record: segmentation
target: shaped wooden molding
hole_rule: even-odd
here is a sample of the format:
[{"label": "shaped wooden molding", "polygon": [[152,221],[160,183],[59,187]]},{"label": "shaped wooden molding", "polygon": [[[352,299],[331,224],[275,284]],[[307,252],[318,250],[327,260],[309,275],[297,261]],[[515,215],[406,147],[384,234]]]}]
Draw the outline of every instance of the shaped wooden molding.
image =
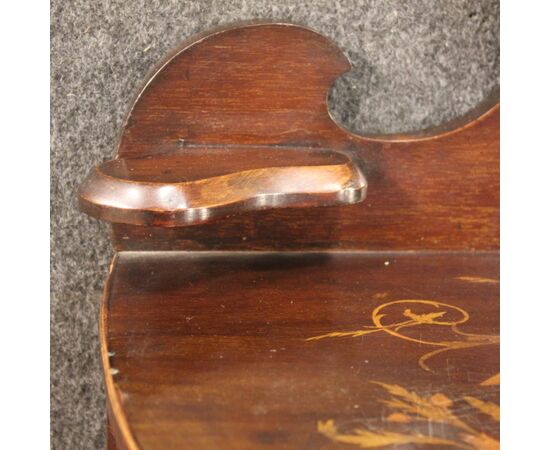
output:
[{"label": "shaped wooden molding", "polygon": [[197,147],[175,153],[138,158],[122,158],[106,162],[94,170],[82,186],[80,193],[80,202],[82,210],[91,215],[110,222],[171,227],[200,223],[218,216],[255,209],[298,206],[321,206],[333,204],[355,203],[365,198],[367,184],[364,176],[347,155],[336,151],[305,148],[273,148],[241,147],[219,148]]}]

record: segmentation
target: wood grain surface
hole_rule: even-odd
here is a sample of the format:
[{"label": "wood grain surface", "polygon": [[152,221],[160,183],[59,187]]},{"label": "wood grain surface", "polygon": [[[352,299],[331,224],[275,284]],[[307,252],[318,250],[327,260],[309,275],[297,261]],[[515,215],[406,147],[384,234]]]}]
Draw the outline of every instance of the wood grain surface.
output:
[{"label": "wood grain surface", "polygon": [[499,124],[498,89],[469,114],[448,124],[406,135],[360,137],[348,132],[332,121],[326,102],[327,93],[335,79],[351,67],[344,55],[326,38],[308,29],[288,24],[260,24],[221,30],[189,41],[160,65],[132,106],[119,142],[118,157],[148,156],[185,150],[197,145],[271,145],[297,147],[328,148],[347,152],[362,163],[370,188],[367,202],[341,207],[282,209],[241,214],[199,226],[168,228],[114,224],[113,240],[116,250],[203,249],[243,250],[251,248],[265,250],[301,249],[317,250],[329,248],[389,250],[394,249],[470,249],[493,250],[499,247]]},{"label": "wood grain surface", "polygon": [[494,380],[499,371],[499,259],[496,253],[327,252],[323,253],[177,252],[122,252],[117,255],[102,308],[105,366],[110,397],[124,413],[122,426],[130,437],[128,449],[157,450],[198,448],[205,449],[344,449],[382,447],[381,443],[431,448],[478,448],[494,448],[499,435],[498,409],[499,387]]},{"label": "wood grain surface", "polygon": [[216,217],[224,217],[231,214],[240,214],[250,210],[296,207],[315,207],[336,204],[351,204],[364,200],[366,195],[367,181],[361,169],[344,153],[324,149],[264,147],[210,147],[198,146],[166,155],[115,159],[104,163],[92,171],[80,188],[79,197],[81,210],[97,218],[116,223],[170,227],[190,225],[209,221]]},{"label": "wood grain surface", "polygon": [[[331,41],[309,29],[289,24],[263,23],[221,29],[188,41],[157,68],[134,101],[121,134],[116,160],[102,165],[90,193],[84,185],[82,209],[111,222],[116,252],[102,303],[100,330],[108,400],[108,450],[236,449],[431,448],[493,449],[499,448],[499,90],[466,115],[448,124],[410,134],[359,136],[348,132],[333,121],[327,108],[326,96],[334,80],[351,66]],[[247,206],[247,200],[278,191],[284,186],[284,203]],[[187,203],[221,213],[189,219]],[[349,198],[337,196],[351,186],[361,195]],[[364,199],[363,179],[369,180],[369,195]],[[166,186],[175,191],[163,197]],[[326,183],[336,183],[328,194]]]}]

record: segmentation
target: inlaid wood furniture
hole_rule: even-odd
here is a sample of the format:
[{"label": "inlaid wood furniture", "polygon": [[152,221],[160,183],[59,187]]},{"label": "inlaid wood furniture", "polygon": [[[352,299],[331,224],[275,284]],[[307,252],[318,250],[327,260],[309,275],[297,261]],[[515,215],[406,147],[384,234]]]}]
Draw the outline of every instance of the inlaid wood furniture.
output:
[{"label": "inlaid wood furniture", "polygon": [[100,333],[107,394],[108,450],[238,449],[471,448],[499,448],[499,121],[498,90],[468,115],[447,125],[407,135],[357,136],[333,122],[326,107],[327,92],[336,78],[351,67],[341,52],[323,36],[296,25],[261,23],[217,30],[186,43],[155,70],[132,106],[121,135],[117,157],[92,171],[78,194],[84,212],[112,223],[114,255],[101,306]]}]

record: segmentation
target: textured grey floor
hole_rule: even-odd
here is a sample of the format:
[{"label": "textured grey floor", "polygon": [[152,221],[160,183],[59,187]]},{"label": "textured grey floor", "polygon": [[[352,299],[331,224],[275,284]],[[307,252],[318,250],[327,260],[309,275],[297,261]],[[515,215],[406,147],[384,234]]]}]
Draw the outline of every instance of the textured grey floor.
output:
[{"label": "textured grey floor", "polygon": [[51,259],[52,281],[51,314],[51,417],[52,449],[100,449],[103,445],[103,392],[98,354],[97,329],[98,299],[111,255],[107,227],[76,212],[74,205],[75,189],[89,168],[113,155],[116,136],[128,104],[147,71],[173,47],[194,33],[214,26],[252,18],[286,20],[307,25],[331,37],[347,54],[356,68],[338,82],[330,98],[331,109],[336,118],[351,130],[364,133],[408,131],[444,122],[466,111],[480,101],[499,80],[499,2],[495,0],[459,1],[367,1],[325,0],[316,2],[256,0],[193,1],[155,0],[111,1],[53,0],[51,12],[51,178]]}]

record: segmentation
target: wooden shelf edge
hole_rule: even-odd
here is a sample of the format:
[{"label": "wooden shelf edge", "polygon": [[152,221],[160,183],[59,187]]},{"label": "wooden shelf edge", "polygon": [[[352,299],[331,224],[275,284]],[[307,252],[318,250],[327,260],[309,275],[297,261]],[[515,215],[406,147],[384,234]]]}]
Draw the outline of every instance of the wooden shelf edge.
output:
[{"label": "wooden shelf edge", "polygon": [[106,162],[94,169],[84,182],[79,192],[79,204],[82,211],[96,218],[115,223],[169,227],[184,226],[207,222],[215,218],[250,211],[278,208],[299,207],[310,207],[351,204],[365,200],[367,183],[365,175],[349,156],[341,152],[322,149],[293,149],[267,148],[251,150],[240,148],[195,149],[165,156],[119,159]]}]

